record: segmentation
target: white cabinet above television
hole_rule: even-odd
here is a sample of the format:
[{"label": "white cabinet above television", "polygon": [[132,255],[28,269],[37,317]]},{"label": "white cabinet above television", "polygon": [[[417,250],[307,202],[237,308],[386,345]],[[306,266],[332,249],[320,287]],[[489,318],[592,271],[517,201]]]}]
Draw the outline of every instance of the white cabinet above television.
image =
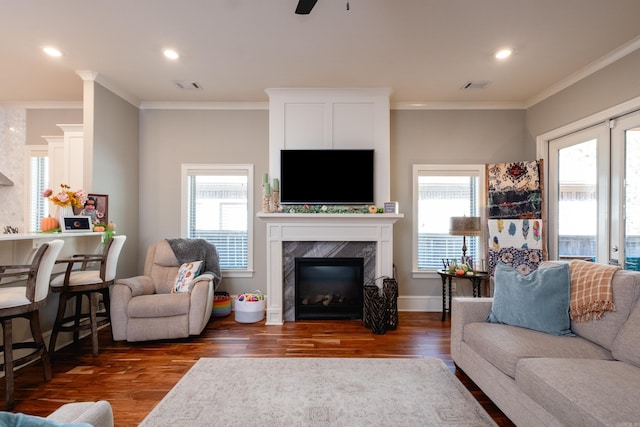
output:
[{"label": "white cabinet above television", "polygon": [[[390,110],[389,103],[390,89],[335,89],[317,88],[311,89],[267,89],[270,101],[269,107],[270,123],[269,173],[272,178],[280,178],[280,151],[286,149],[374,149],[375,169],[375,204],[381,206],[385,202],[390,200]],[[326,166],[326,173],[331,173],[331,165],[312,165],[318,167]]]}]

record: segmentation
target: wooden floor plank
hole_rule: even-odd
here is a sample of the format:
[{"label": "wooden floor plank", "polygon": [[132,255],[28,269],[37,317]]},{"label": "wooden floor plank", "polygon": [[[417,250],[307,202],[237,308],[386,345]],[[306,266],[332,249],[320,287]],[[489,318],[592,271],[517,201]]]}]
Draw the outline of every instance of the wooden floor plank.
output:
[{"label": "wooden floor plank", "polygon": [[[195,363],[200,357],[318,357],[441,358],[453,372],[455,367],[450,356],[450,321],[440,322],[440,313],[421,313],[399,312],[398,330],[381,335],[372,334],[360,321],[318,321],[288,322],[281,326],[265,326],[263,322],[252,324],[234,322],[233,316],[212,320],[201,336],[178,340],[140,343],[113,342],[108,326],[100,331],[100,354],[96,357],[92,357],[90,340],[84,339],[78,347],[70,346],[58,351],[53,358],[53,379],[48,382],[43,382],[41,365],[37,363],[20,369],[16,374],[15,389],[15,412],[46,416],[66,402],[107,399],[113,407],[116,426],[136,426]],[[505,415],[461,372],[456,371],[458,377],[500,426],[514,426]]]}]

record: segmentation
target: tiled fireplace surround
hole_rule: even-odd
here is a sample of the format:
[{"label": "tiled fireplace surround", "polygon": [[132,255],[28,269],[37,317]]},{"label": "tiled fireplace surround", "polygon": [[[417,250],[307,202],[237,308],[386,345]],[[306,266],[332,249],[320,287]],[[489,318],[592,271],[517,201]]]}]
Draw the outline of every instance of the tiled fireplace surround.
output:
[{"label": "tiled fireplace surround", "polygon": [[363,257],[365,264],[364,279],[367,284],[376,278],[386,276],[392,277],[393,271],[393,225],[403,214],[298,214],[260,213],[257,217],[267,223],[267,282],[266,286],[267,302],[267,325],[281,325],[285,321],[295,321],[295,297],[294,266],[296,257]]}]

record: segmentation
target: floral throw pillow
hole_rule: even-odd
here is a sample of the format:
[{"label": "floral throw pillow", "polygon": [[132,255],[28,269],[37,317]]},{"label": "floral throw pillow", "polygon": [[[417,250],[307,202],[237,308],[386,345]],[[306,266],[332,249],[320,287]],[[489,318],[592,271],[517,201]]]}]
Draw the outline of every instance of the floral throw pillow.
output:
[{"label": "floral throw pillow", "polygon": [[198,275],[200,271],[203,261],[195,261],[191,262],[188,262],[181,265],[177,274],[174,286],[172,289],[172,293],[186,293],[190,292],[193,287],[193,281]]}]

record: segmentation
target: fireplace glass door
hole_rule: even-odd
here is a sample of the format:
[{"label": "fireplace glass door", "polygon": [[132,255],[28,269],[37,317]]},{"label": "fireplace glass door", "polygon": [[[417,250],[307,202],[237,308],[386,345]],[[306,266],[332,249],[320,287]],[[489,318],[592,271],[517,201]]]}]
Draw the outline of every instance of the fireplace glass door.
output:
[{"label": "fireplace glass door", "polygon": [[362,319],[364,258],[311,258],[295,258],[295,298],[296,320],[328,320],[343,319],[347,320]]}]

